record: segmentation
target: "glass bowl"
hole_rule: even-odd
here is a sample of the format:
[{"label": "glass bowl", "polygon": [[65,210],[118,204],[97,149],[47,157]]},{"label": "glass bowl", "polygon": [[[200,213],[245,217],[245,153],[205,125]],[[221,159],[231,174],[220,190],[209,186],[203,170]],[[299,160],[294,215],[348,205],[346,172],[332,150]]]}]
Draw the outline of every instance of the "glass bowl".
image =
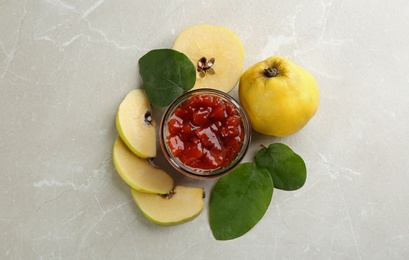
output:
[{"label": "glass bowl", "polygon": [[205,88],[190,91],[182,95],[171,103],[164,113],[160,125],[159,137],[161,149],[169,163],[179,172],[189,177],[200,179],[211,179],[220,177],[225,175],[232,171],[243,159],[249,146],[251,137],[251,125],[245,112],[237,101],[228,94],[218,90]]}]

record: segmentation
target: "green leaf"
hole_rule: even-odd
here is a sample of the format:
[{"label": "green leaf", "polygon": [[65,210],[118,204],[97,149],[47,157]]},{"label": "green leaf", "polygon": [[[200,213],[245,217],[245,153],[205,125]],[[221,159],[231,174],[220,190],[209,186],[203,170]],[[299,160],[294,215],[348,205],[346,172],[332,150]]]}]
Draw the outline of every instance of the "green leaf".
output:
[{"label": "green leaf", "polygon": [[227,240],[236,238],[242,236],[254,227],[264,215],[269,206],[273,193],[273,185],[271,177],[267,170],[259,167],[253,162],[239,164],[237,168],[227,175],[219,179],[213,189],[209,207],[209,218],[210,226],[214,236],[218,240]]},{"label": "green leaf", "polygon": [[255,160],[256,164],[260,167],[266,168],[270,173],[272,177],[275,188],[285,190],[295,190],[301,188],[304,184],[306,180],[306,167],[303,159],[290,148],[286,145],[281,143],[273,143],[268,146],[268,148],[262,148],[257,154]]},{"label": "green leaf", "polygon": [[175,99],[192,88],[194,86],[196,79],[196,70],[194,65],[186,55],[180,52],[170,49],[160,49],[156,50],[152,50],[139,59],[139,72],[142,78],[143,84],[148,98],[151,103],[156,106],[163,107],[167,106]]}]

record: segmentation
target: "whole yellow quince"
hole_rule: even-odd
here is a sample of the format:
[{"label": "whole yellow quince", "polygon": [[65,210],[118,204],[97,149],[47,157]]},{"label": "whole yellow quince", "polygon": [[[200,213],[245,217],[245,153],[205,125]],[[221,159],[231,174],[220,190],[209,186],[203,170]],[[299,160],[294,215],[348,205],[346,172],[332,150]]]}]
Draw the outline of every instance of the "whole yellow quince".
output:
[{"label": "whole yellow quince", "polygon": [[307,71],[286,58],[281,56],[273,56],[254,65],[242,74],[240,81],[238,90],[240,102],[247,114],[254,130],[263,134],[281,137],[290,135],[298,131],[304,127],[315,114],[319,106],[320,92],[316,81],[312,75]]}]

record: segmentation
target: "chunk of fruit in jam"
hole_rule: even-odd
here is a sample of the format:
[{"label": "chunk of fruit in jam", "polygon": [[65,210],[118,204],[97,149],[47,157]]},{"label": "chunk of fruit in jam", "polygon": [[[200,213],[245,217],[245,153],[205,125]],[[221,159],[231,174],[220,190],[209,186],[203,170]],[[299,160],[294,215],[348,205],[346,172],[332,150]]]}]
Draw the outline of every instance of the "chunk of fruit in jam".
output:
[{"label": "chunk of fruit in jam", "polygon": [[196,130],[195,132],[201,143],[206,147],[214,147],[217,149],[221,150],[222,147],[221,146],[219,139],[216,134],[212,131],[211,127],[205,127],[207,128]]},{"label": "chunk of fruit in jam", "polygon": [[208,108],[200,108],[193,112],[193,124],[199,126],[207,125],[209,121],[209,116],[211,111],[211,107],[206,107]]},{"label": "chunk of fruit in jam", "polygon": [[184,144],[183,142],[178,135],[168,136],[168,146],[170,147],[171,151],[174,156],[178,156],[184,149]]},{"label": "chunk of fruit in jam", "polygon": [[188,165],[197,160],[203,157],[203,153],[204,155],[202,145],[200,142],[196,143],[189,142],[185,142],[184,145],[184,149],[182,153],[181,153],[179,157],[181,161]]},{"label": "chunk of fruit in jam", "polygon": [[167,143],[173,155],[179,158],[182,163],[191,167],[204,170],[213,170],[218,169],[227,165],[236,157],[242,145],[244,135],[241,120],[234,106],[215,96],[199,94],[192,97],[175,109],[175,111],[168,123],[168,132]]},{"label": "chunk of fruit in jam", "polygon": [[169,125],[168,130],[169,128],[169,132],[171,135],[175,135],[177,134],[181,131],[183,126],[182,121],[180,118],[175,117],[170,119],[168,125]]}]

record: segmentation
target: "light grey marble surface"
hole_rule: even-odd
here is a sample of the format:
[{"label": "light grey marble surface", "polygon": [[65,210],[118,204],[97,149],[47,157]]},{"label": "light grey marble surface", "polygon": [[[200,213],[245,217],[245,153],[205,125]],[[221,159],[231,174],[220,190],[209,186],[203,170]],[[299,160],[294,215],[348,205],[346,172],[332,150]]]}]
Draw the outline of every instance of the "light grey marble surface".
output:
[{"label": "light grey marble surface", "polygon": [[[13,1],[0,0],[0,259],[409,259],[409,158],[409,1],[341,1],[323,0],[301,1],[110,1],[106,0],[86,1],[65,0]],[[208,195],[203,213],[195,220],[179,226],[161,227],[147,221],[132,200],[128,186],[118,176],[112,164],[111,148],[117,135],[114,120],[117,107],[129,90],[141,86],[137,63],[139,58],[151,49],[171,47],[174,39],[183,28],[198,23],[209,23],[225,26],[235,31],[242,41],[246,52],[244,69],[272,55],[283,55],[304,67],[316,77],[321,90],[321,103],[318,113],[303,130],[290,137],[276,138],[254,134],[251,148],[244,160],[252,160],[261,143],[282,142],[290,146],[303,157],[307,164],[308,178],[304,188],[293,192],[275,191],[271,204],[263,219],[249,233],[235,240],[222,242],[214,240],[208,224]],[[179,184],[203,186],[209,195],[214,182],[189,180],[169,170]],[[159,118],[163,110],[155,108],[155,116]],[[163,159],[157,158],[160,165],[167,167]],[[231,94],[237,98],[237,87]]]}]

